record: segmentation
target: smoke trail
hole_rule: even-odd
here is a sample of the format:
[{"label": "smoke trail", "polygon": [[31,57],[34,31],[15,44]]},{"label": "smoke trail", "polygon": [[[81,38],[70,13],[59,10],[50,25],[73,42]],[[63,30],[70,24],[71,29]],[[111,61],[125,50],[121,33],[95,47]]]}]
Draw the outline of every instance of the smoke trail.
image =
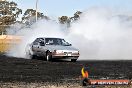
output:
[{"label": "smoke trail", "polygon": [[132,53],[131,55],[132,49],[132,27],[132,20],[128,17],[130,16],[121,15],[117,15],[108,9],[97,9],[93,8],[95,9],[91,9],[84,12],[83,13],[80,18],[77,22],[73,23],[70,29],[69,39],[71,39],[72,43],[77,47],[81,50],[80,51],[81,55],[80,60],[96,60],[121,60],[132,59]]},{"label": "smoke trail", "polygon": [[[51,37],[62,37],[63,39],[64,35],[64,31],[63,33],[64,30],[61,30],[60,26],[56,22],[50,21],[41,20],[31,26],[30,28],[24,28],[20,30],[17,29],[14,29],[14,32],[9,30],[13,30],[13,29],[9,29],[8,32],[8,34],[13,34],[15,33],[13,32],[17,33],[14,35],[17,35],[22,36],[22,40],[20,44],[19,44],[14,47],[12,47],[12,49],[6,54],[10,56],[19,57],[26,58],[25,56],[26,54],[25,49],[27,45],[28,44],[29,44],[35,40],[36,38],[41,37],[48,37],[46,36]],[[17,25],[14,26],[21,26],[17,24]],[[15,32],[16,30],[18,31],[16,32]]]}]

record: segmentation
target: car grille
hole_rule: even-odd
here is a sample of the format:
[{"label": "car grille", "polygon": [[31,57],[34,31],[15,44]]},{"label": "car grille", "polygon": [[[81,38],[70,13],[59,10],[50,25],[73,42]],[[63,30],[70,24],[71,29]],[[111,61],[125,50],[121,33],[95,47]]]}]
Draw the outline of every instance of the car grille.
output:
[{"label": "car grille", "polygon": [[72,54],[72,52],[64,52],[64,54]]}]

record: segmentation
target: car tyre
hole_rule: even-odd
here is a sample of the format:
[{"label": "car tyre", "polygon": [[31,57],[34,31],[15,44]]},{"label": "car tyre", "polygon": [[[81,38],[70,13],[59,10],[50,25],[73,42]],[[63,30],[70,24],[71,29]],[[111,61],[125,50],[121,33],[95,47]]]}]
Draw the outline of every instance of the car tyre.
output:
[{"label": "car tyre", "polygon": [[76,62],[77,59],[71,59],[71,62]]},{"label": "car tyre", "polygon": [[48,52],[46,56],[46,60],[48,61],[52,61],[52,56],[50,52]]},{"label": "car tyre", "polygon": [[32,55],[31,59],[37,59],[37,56],[36,55]]},{"label": "car tyre", "polygon": [[26,51],[26,58],[28,59],[32,59],[32,55],[31,55],[30,51]]},{"label": "car tyre", "polygon": [[30,45],[27,45],[25,50],[26,54],[26,58],[29,59],[35,59],[36,57],[37,56],[32,54],[34,53],[31,51]]},{"label": "car tyre", "polygon": [[31,59],[35,59],[36,57],[36,55],[31,55],[30,53],[26,53],[26,58]]}]

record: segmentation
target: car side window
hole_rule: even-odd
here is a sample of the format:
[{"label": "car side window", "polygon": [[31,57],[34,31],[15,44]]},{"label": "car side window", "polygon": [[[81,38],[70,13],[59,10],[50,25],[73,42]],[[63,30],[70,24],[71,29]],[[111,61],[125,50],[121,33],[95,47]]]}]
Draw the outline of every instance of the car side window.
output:
[{"label": "car side window", "polygon": [[38,45],[40,39],[38,37],[33,43],[33,45]]},{"label": "car side window", "polygon": [[33,45],[37,45],[41,42],[42,43],[44,43],[44,39],[42,38],[37,38],[33,43]]},{"label": "car side window", "polygon": [[40,46],[45,46],[45,42],[43,38],[40,38],[39,40]]}]

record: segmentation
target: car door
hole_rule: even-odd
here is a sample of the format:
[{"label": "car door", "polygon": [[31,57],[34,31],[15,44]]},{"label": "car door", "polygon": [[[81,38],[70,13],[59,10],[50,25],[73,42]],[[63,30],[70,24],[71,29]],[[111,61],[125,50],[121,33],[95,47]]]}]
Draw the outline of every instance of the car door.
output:
[{"label": "car door", "polygon": [[44,48],[45,44],[44,43],[44,39],[42,38],[37,38],[33,43],[33,44],[32,48],[35,53],[35,54],[40,56],[44,54]]},{"label": "car door", "polygon": [[32,49],[35,54],[37,54],[39,47],[39,38],[38,38],[33,42]]},{"label": "car door", "polygon": [[44,51],[45,43],[43,38],[41,38],[40,37],[39,41],[38,45],[39,44],[38,48],[38,52],[43,54],[43,53],[45,50]]}]

